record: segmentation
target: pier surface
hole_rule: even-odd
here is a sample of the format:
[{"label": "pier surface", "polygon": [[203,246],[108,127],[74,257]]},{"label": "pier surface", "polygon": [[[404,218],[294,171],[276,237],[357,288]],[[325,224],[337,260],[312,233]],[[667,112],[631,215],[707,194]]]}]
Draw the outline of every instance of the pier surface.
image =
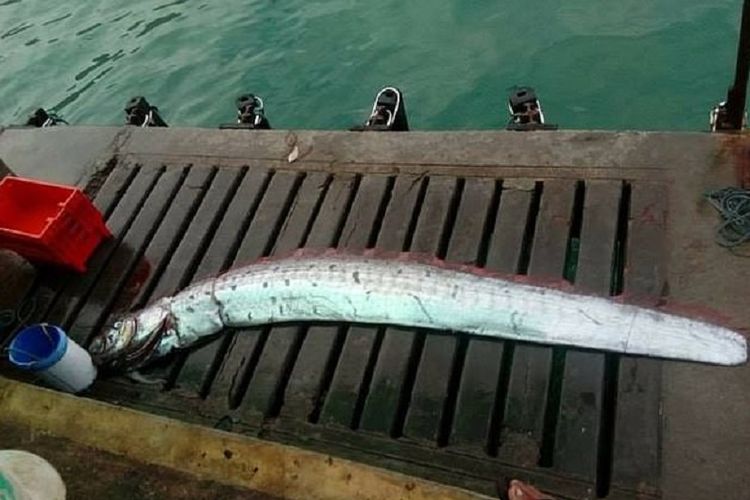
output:
[{"label": "pier surface", "polygon": [[[750,138],[702,134],[571,132],[367,133],[62,127],[42,130],[8,129],[0,132],[0,157],[18,174],[80,185],[93,199],[115,237],[99,247],[83,276],[40,268],[31,289],[20,300],[30,312],[24,320],[60,323],[81,345],[119,314],[237,265],[304,246],[416,251],[503,272],[570,281],[582,292],[625,296],[645,305],[672,303],[716,309],[738,330],[748,332],[747,284],[750,280],[750,260],[718,247],[713,240],[717,215],[702,197],[706,190],[744,182],[750,158]],[[490,494],[498,478],[521,478],[566,498],[743,498],[750,490],[746,466],[750,459],[750,367],[714,367],[401,328],[315,324],[236,330],[148,369],[145,375],[166,380],[164,385],[141,385],[119,378],[98,381],[88,396],[202,425],[293,444]]]}]

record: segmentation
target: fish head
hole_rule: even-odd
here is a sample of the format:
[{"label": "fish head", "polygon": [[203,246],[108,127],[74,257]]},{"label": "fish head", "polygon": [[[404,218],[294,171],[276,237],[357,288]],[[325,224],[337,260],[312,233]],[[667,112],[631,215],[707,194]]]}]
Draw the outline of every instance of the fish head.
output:
[{"label": "fish head", "polygon": [[139,312],[122,317],[110,327],[95,337],[88,348],[94,362],[101,370],[115,372],[134,370],[147,363],[152,357],[163,337],[174,330],[174,323],[170,310],[166,307],[155,305],[147,308]]}]

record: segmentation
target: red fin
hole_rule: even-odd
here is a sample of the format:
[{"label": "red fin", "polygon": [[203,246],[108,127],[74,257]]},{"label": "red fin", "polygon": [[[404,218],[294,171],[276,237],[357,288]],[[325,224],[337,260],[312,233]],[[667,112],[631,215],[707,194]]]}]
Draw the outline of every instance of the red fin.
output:
[{"label": "red fin", "polygon": [[[505,274],[474,265],[470,263],[445,261],[429,254],[412,252],[397,252],[372,249],[354,251],[347,249],[325,248],[302,248],[289,253],[260,259],[255,262],[282,262],[286,260],[294,260],[318,258],[347,259],[365,258],[401,262],[408,262],[482,276],[510,281],[521,284],[555,289],[580,295],[597,296],[602,295],[578,288],[562,278]],[[625,303],[681,316],[693,318],[724,326],[731,327],[731,320],[716,311],[703,306],[666,303],[663,298],[626,294],[614,297],[604,297],[616,302]]]},{"label": "red fin", "polygon": [[348,249],[324,248],[301,248],[288,253],[261,258],[251,263],[235,265],[231,270],[258,263],[277,262],[288,260],[297,260],[309,258],[323,258],[346,259],[365,258],[383,260],[391,260],[399,262],[408,262],[446,269],[487,277],[491,277],[524,284],[557,289],[572,293],[576,290],[570,283],[560,278],[531,277],[523,275],[517,275],[498,272],[474,265],[470,263],[446,261],[438,258],[431,254],[415,252],[399,252],[370,249],[355,251]]},{"label": "red fin", "polygon": [[680,303],[665,302],[657,308],[661,312],[691,318],[726,327],[735,331],[748,331],[746,326],[738,327],[732,319],[732,318],[710,307],[698,304]]}]

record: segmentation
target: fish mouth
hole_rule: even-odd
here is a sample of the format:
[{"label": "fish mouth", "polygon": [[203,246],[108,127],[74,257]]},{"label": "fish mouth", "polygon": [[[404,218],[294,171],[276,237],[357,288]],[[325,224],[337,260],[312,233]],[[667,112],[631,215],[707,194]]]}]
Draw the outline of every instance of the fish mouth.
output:
[{"label": "fish mouth", "polygon": [[119,357],[121,350],[127,348],[135,337],[137,330],[137,323],[135,319],[131,317],[127,317],[118,321],[107,331],[100,334],[93,339],[87,349],[91,355],[94,362],[97,366],[105,366],[111,363]]},{"label": "fish mouth", "polygon": [[[127,351],[121,359],[122,363],[125,367],[136,367],[146,362],[151,355],[161,339],[165,329],[163,325],[156,329],[151,334],[145,337],[142,341],[135,344]],[[136,337],[138,332],[138,325],[136,321]]]},{"label": "fish mouth", "polygon": [[[171,328],[172,322],[169,317],[165,317],[157,328],[137,342],[133,342],[133,339],[137,339],[142,328],[136,318],[123,319],[119,331],[126,337],[124,350],[119,354],[113,357],[98,356],[100,368],[108,372],[119,372],[135,370],[148,362],[165,334]],[[96,362],[97,355],[92,353]]]}]

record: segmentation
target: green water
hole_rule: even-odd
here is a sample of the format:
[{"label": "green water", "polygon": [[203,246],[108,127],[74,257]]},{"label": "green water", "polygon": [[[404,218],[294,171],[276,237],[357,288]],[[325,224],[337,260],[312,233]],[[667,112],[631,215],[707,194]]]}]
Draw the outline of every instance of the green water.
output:
[{"label": "green water", "polygon": [[121,124],[123,106],[130,96],[142,94],[158,105],[170,125],[211,127],[234,119],[233,98],[247,90],[264,96],[270,122],[277,128],[344,128],[364,119],[376,90],[388,82],[403,89],[413,129],[488,129],[502,127],[508,117],[504,105],[508,89],[519,84],[533,85],[540,94],[548,120],[565,128],[706,130],[708,109],[724,95],[733,73],[741,0],[470,0],[228,0],[209,2],[182,0],[162,1],[0,0],[0,124],[19,122],[36,105],[55,109],[73,124]]}]

